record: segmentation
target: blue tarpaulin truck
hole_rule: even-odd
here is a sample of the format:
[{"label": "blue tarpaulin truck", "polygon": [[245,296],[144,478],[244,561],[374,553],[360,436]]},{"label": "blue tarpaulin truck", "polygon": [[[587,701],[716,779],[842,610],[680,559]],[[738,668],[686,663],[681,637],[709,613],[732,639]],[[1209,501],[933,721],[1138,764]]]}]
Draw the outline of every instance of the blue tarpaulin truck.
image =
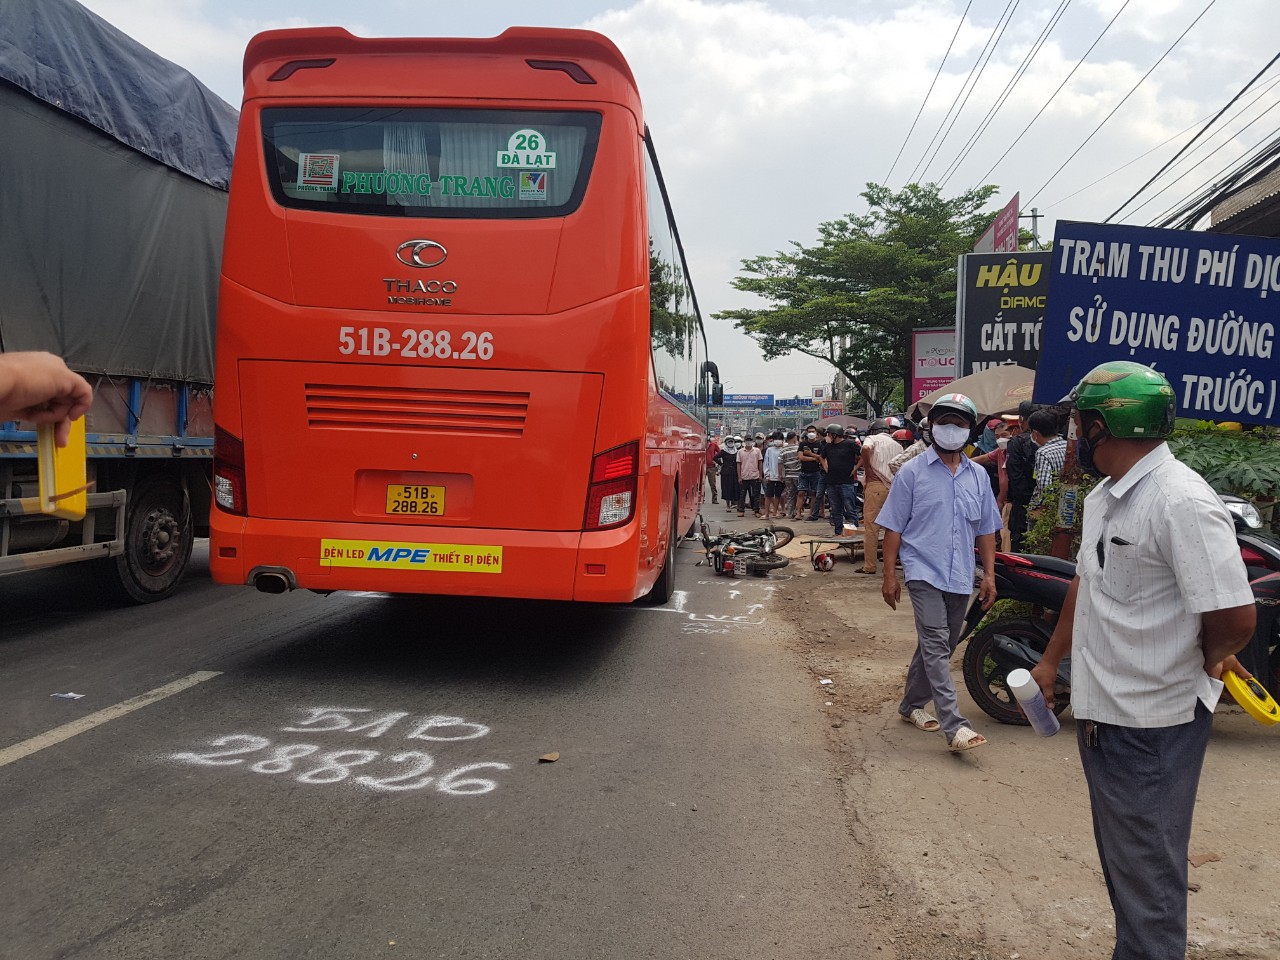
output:
[{"label": "blue tarpaulin truck", "polygon": [[82,523],[24,513],[20,501],[36,489],[36,433],[29,423],[0,423],[0,575],[80,561],[93,561],[122,596],[140,603],[160,599],[174,591],[188,563],[194,537],[206,535],[213,442],[212,396],[214,324],[228,185],[238,113],[182,69],[137,43],[72,0],[0,0],[0,351],[46,350],[60,355],[95,387],[95,402],[86,419],[90,508]]}]

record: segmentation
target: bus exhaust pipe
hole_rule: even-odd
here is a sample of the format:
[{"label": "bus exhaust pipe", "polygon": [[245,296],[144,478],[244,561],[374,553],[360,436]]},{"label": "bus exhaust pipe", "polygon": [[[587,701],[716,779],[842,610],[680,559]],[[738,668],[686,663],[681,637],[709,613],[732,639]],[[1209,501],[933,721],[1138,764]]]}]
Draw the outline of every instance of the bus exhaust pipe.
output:
[{"label": "bus exhaust pipe", "polygon": [[292,572],[286,568],[274,567],[264,567],[253,570],[247,580],[260,592],[271,594],[281,594],[296,589],[296,580]]},{"label": "bus exhaust pipe", "polygon": [[257,576],[254,582],[256,589],[261,592],[271,594],[281,594],[287,592],[289,588],[288,582],[282,575],[274,573],[265,573]]}]

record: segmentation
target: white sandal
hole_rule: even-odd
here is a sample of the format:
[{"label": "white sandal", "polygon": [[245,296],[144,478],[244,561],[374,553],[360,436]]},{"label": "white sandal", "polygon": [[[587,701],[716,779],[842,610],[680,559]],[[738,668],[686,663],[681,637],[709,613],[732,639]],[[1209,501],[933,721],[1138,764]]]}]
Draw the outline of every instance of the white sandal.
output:
[{"label": "white sandal", "polygon": [[987,744],[987,740],[984,736],[967,726],[961,726],[948,745],[951,752],[964,752]]},{"label": "white sandal", "polygon": [[911,723],[918,729],[925,732],[937,732],[940,728],[939,722],[922,708],[915,708],[908,714],[899,714],[900,718],[905,722]]}]

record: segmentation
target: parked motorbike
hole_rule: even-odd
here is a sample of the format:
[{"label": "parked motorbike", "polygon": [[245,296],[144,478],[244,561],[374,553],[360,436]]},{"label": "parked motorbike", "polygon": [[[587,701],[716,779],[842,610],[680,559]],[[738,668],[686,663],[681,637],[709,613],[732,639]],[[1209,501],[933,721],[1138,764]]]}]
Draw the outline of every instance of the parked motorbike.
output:
[{"label": "parked motorbike", "polygon": [[[997,552],[995,564],[995,576],[998,599],[1018,601],[1032,605],[1032,614],[1005,617],[989,622],[974,632],[986,614],[978,597],[974,597],[967,614],[961,642],[967,641],[962,668],[966,687],[981,710],[1002,723],[1024,725],[1028,722],[1019,708],[1007,682],[1007,674],[1014,669],[1032,669],[1040,660],[1052,634],[1057,613],[1061,608],[1075,574],[1075,563],[1048,556]],[[1054,711],[1060,715],[1069,701],[1070,660],[1065,658],[1058,674]]]},{"label": "parked motorbike", "polygon": [[[995,569],[998,598],[1032,604],[1032,615],[1004,617],[988,623],[974,632],[986,614],[976,596],[967,614],[962,641],[967,640],[962,669],[965,685],[980,709],[1002,723],[1023,725],[1027,723],[1007,684],[1007,674],[1014,669],[1031,669],[1039,663],[1076,570],[1074,563],[1056,558],[1029,554],[997,553]],[[1222,498],[1234,520],[1240,552],[1246,566],[1257,609],[1257,625],[1252,642],[1237,655],[1243,666],[1272,690],[1280,690],[1280,539],[1265,530],[1256,508],[1242,498],[1227,496]],[[1066,657],[1060,667],[1055,688],[1055,712],[1060,714],[1069,702],[1070,662]]]},{"label": "parked motorbike", "polygon": [[706,561],[717,575],[736,577],[754,576],[765,577],[771,570],[780,569],[788,565],[789,559],[776,553],[776,548],[791,542],[795,532],[789,527],[772,525],[743,532],[723,532],[713,537],[705,521],[699,516],[699,528],[706,555]]},{"label": "parked motorbike", "polygon": [[1255,600],[1257,623],[1253,640],[1237,657],[1245,668],[1256,676],[1273,692],[1280,691],[1280,539],[1266,529],[1256,508],[1249,502],[1235,496],[1223,496],[1223,500],[1233,517],[1240,550],[1248,572]]}]

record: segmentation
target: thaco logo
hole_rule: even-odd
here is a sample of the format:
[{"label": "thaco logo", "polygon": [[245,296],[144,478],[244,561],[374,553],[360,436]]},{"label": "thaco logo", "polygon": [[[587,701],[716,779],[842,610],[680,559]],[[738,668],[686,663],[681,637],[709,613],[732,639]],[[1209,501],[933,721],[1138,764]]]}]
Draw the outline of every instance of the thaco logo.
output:
[{"label": "thaco logo", "polygon": [[439,243],[431,240],[417,239],[404,242],[396,249],[396,257],[403,265],[420,268],[431,268],[441,265],[447,258],[448,253],[445,247]]}]

